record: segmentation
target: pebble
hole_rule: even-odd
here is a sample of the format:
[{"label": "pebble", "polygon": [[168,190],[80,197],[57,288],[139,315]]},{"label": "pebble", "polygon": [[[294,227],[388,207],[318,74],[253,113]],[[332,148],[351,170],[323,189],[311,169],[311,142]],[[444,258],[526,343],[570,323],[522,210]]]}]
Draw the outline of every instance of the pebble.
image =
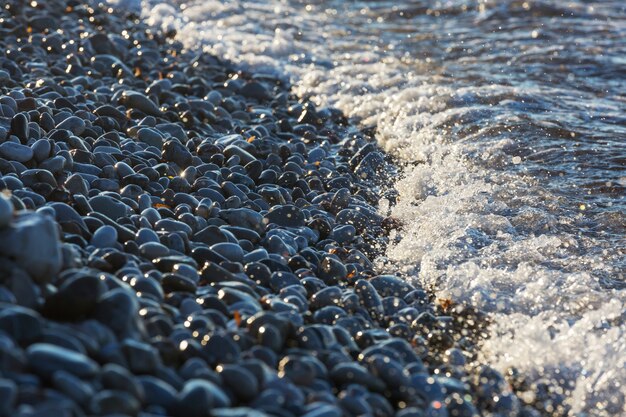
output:
[{"label": "pebble", "polygon": [[42,343],[35,343],[26,350],[27,357],[30,365],[35,372],[43,377],[51,378],[56,371],[64,370],[80,378],[88,378],[92,377],[98,372],[99,368],[97,363],[91,359],[77,352],[54,345]]},{"label": "pebble", "polygon": [[60,285],[57,292],[48,297],[45,301],[42,312],[46,317],[53,318],[57,320],[66,320],[70,321],[84,319],[93,313],[101,296],[106,292],[106,287],[103,281],[97,276],[98,272],[94,270],[89,270],[85,269],[77,273]]},{"label": "pebble", "polygon": [[93,197],[89,199],[89,203],[93,210],[104,215],[113,220],[123,217],[125,217],[130,214],[131,210],[127,205],[120,201],[112,197],[105,195],[99,195]]},{"label": "pebble", "polygon": [[148,115],[159,116],[161,112],[155,103],[143,94],[135,91],[123,91],[121,103],[128,107],[139,110]]},{"label": "pebble", "polygon": [[211,415],[211,408],[230,407],[231,401],[225,393],[216,385],[209,381],[198,379],[189,379],[179,394],[177,411],[180,415],[184,415],[192,417],[207,417]]},{"label": "pebble", "polygon": [[7,227],[10,223],[13,216],[13,205],[8,197],[3,194],[0,194],[0,229]]},{"label": "pebble", "polygon": [[14,381],[10,379],[4,379],[3,377],[0,381],[0,415],[4,416],[8,416],[11,412],[16,403],[18,396],[18,388]]},{"label": "pebble", "polygon": [[90,244],[97,248],[106,248],[113,247],[116,242],[118,237],[117,230],[113,227],[108,225],[104,225],[97,229],[93,235]]},{"label": "pebble", "polygon": [[0,157],[10,160],[23,163],[27,162],[32,159],[34,154],[32,149],[28,146],[13,142],[5,142],[0,145]]},{"label": "pebble", "polygon": [[61,246],[57,226],[53,220],[47,216],[31,212],[19,212],[14,216],[10,226],[0,229],[0,254],[10,258],[18,265],[30,274],[36,282],[44,283],[52,281],[61,269],[62,265]]},{"label": "pebble", "polygon": [[42,320],[38,313],[30,309],[17,306],[9,306],[4,308],[0,312],[0,329],[18,343],[28,343],[36,340],[42,335]]},{"label": "pebble", "polygon": [[286,205],[282,206],[275,206],[268,212],[265,218],[268,223],[274,223],[281,226],[290,227],[297,227],[304,226],[305,217],[301,210],[297,207],[292,205]]},{"label": "pebble", "polygon": [[75,116],[71,116],[59,123],[56,127],[58,129],[62,129],[71,131],[75,135],[80,135],[84,132],[86,128],[86,123],[80,118]]},{"label": "pebble", "polygon": [[223,243],[218,243],[211,246],[210,249],[216,252],[232,262],[243,262],[244,256],[244,252],[241,247],[237,244],[228,242],[221,242]]}]

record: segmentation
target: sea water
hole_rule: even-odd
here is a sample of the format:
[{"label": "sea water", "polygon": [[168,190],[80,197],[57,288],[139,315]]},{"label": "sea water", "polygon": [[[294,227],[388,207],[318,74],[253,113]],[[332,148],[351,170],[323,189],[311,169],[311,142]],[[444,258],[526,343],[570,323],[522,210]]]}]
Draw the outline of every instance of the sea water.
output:
[{"label": "sea water", "polygon": [[499,0],[399,1],[162,0],[134,1],[113,0],[120,7],[137,7],[152,24],[174,31],[189,49],[215,54],[254,71],[284,74],[291,82],[296,93],[323,105],[335,106],[364,127],[375,127],[377,141],[404,169],[396,184],[400,196],[397,205],[381,202],[381,210],[403,222],[379,265],[390,272],[399,271],[445,298],[471,305],[489,313],[492,323],[487,340],[480,346],[480,360],[505,373],[514,368],[528,380],[531,395],[555,399],[554,411],[548,401],[543,410],[582,416],[625,416],[626,365],[626,3],[622,1]]}]

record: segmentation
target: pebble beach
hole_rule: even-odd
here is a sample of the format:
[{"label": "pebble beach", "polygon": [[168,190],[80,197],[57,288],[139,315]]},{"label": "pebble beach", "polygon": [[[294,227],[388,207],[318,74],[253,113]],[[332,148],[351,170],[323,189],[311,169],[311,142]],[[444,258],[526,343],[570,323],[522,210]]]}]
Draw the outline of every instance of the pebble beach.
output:
[{"label": "pebble beach", "polygon": [[185,47],[173,32],[147,24],[135,11],[91,1],[59,0],[33,1],[9,0],[0,7],[0,235],[0,417],[164,416],[181,417],[352,417],[443,417],[567,415],[563,396],[543,382],[532,383],[516,372],[502,373],[481,360],[476,348],[488,334],[489,318],[479,310],[436,294],[408,279],[384,257],[386,248],[406,224],[391,213],[399,198],[394,184],[404,169],[377,145],[375,127],[365,128],[336,108],[320,106],[294,92],[284,77],[235,64],[207,52]]}]

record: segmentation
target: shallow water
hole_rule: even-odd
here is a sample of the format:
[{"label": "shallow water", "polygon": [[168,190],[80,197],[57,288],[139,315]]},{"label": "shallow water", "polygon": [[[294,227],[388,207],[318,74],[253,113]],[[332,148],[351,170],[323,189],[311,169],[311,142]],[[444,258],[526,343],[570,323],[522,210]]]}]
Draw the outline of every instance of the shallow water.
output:
[{"label": "shallow water", "polygon": [[535,393],[544,381],[558,389],[550,394],[556,406],[545,405],[546,411],[573,415],[612,416],[625,414],[626,378],[626,275],[626,4],[621,1],[413,1],[409,2],[281,1],[155,0],[143,3],[143,13],[155,24],[175,30],[188,48],[204,49],[253,69],[288,74],[297,93],[338,107],[364,126],[375,126],[380,144],[406,167],[397,183],[400,203],[385,210],[404,222],[380,267],[401,271],[444,297],[464,301],[491,313],[494,322],[490,337],[482,347],[483,360],[504,372],[513,366],[526,376]]}]

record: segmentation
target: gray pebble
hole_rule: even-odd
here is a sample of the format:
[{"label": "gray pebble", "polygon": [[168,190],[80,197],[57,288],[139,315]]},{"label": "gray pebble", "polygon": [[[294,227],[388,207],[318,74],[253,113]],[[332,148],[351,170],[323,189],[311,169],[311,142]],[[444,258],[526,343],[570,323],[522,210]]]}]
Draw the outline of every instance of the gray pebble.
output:
[{"label": "gray pebble", "polygon": [[117,241],[118,236],[116,229],[111,226],[105,225],[97,229],[89,243],[97,248],[106,248],[113,247]]},{"label": "gray pebble", "polygon": [[0,193],[0,229],[7,227],[10,223],[13,217],[13,205],[10,200],[10,199],[6,197],[3,193]]},{"label": "gray pebble", "polygon": [[23,163],[28,161],[32,159],[33,155],[33,150],[28,146],[13,142],[5,142],[0,145],[0,157],[5,158],[9,160]]},{"label": "gray pebble", "polygon": [[64,370],[80,378],[89,378],[94,376],[99,369],[97,363],[84,355],[68,349],[49,344],[41,343],[30,345],[26,351],[30,365],[37,374],[50,379],[56,371]]}]

